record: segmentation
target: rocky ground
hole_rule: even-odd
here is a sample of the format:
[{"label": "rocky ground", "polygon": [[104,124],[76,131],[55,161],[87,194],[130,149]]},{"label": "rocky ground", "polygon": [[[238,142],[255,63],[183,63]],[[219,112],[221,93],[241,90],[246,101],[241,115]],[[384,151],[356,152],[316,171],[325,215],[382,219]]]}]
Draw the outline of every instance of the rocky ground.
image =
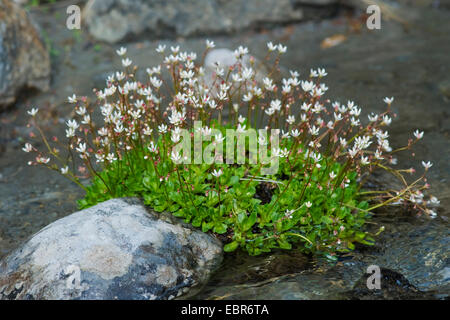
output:
[{"label": "rocky ground", "polygon": [[[200,293],[193,298],[202,299],[259,299],[268,298],[289,299],[332,298],[337,299],[426,298],[448,298],[450,273],[449,254],[450,180],[450,55],[450,12],[446,8],[426,4],[422,6],[415,3],[401,9],[410,18],[406,23],[383,19],[381,30],[368,31],[356,15],[349,19],[342,14],[320,22],[313,21],[265,30],[243,31],[233,35],[208,37],[220,47],[234,48],[243,43],[257,57],[264,56],[267,41],[281,42],[289,47],[282,64],[285,68],[299,70],[303,76],[312,68],[323,67],[327,69],[328,98],[341,101],[354,100],[367,114],[385,108],[382,99],[386,96],[395,96],[394,108],[398,115],[390,126],[391,145],[403,145],[416,129],[425,131],[424,139],[415,149],[415,158],[411,161],[408,153],[399,157],[399,165],[420,169],[420,160],[425,159],[434,163],[429,176],[433,194],[441,200],[437,218],[417,217],[404,212],[386,210],[378,213],[373,222],[386,227],[375,246],[358,248],[355,252],[344,257],[334,266],[298,254],[281,252],[254,258],[239,254],[227,255],[222,267]],[[26,165],[29,156],[21,151],[24,139],[28,135],[26,110],[33,106],[38,106],[50,133],[62,137],[63,122],[71,116],[71,106],[64,101],[72,94],[92,96],[92,87],[102,87],[107,74],[120,68],[120,62],[114,51],[121,45],[111,45],[93,40],[84,27],[80,32],[65,29],[65,7],[55,5],[31,10],[31,14],[41,27],[45,41],[50,48],[52,63],[51,91],[44,93],[29,92],[23,94],[15,105],[0,114],[0,258],[14,249],[31,235],[55,220],[77,210],[75,200],[83,194],[78,188],[55,173]],[[128,47],[129,55],[142,69],[159,63],[155,48],[159,41],[141,40],[122,43]],[[383,268],[382,290],[369,293],[363,284],[366,270],[369,264],[376,264]],[[200,52],[205,48],[203,38],[178,38],[161,41],[169,45],[179,44],[188,50]],[[342,40],[339,44],[331,47],[323,46],[324,40],[331,37]]]}]

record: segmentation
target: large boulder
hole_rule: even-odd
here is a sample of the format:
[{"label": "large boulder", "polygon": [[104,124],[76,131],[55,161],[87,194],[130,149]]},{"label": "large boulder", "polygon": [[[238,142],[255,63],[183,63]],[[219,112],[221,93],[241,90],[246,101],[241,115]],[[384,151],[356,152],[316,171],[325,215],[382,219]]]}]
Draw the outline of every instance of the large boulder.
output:
[{"label": "large boulder", "polygon": [[21,247],[3,259],[0,264],[0,298],[5,299],[171,299],[189,291],[191,287],[204,283],[212,272],[220,265],[223,257],[221,243],[215,237],[194,229],[173,219],[169,215],[159,214],[149,211],[136,199],[113,199],[84,210],[72,214],[49,225],[36,234]]},{"label": "large boulder", "polygon": [[25,10],[18,5],[9,0],[0,0],[0,109],[15,102],[17,94],[22,90],[28,88],[33,88],[45,91],[49,89],[50,79],[50,60],[48,52],[40,37],[39,33],[33,24]]},{"label": "large boulder", "polygon": [[337,0],[225,0],[168,0],[164,1],[156,0],[91,0],[85,5],[83,21],[87,24],[90,33],[97,39],[112,43],[139,36],[147,38],[164,38],[178,36],[185,37],[203,35],[230,33],[252,28],[290,23],[328,16],[335,12]]}]

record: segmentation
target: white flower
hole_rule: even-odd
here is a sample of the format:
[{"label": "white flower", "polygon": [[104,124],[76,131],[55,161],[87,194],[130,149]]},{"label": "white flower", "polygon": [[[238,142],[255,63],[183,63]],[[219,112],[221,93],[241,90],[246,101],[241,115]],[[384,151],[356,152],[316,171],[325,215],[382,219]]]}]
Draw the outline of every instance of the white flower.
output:
[{"label": "white flower", "polygon": [[151,141],[149,146],[148,147],[149,151],[152,153],[156,153],[157,151],[157,149],[153,142],[154,141]]},{"label": "white flower", "polygon": [[206,39],[206,46],[209,50],[210,49],[215,47],[215,45],[214,41],[209,41],[211,40]]},{"label": "white flower", "polygon": [[126,54],[127,50],[125,47],[121,47],[120,49],[116,50],[116,53],[120,56],[124,56]]},{"label": "white flower", "polygon": [[429,203],[429,205],[433,206],[437,206],[441,203],[440,202],[435,196],[431,196],[428,203]]},{"label": "white flower", "polygon": [[307,208],[311,208],[312,204],[310,201],[306,202],[305,204]]},{"label": "white flower", "polygon": [[298,71],[293,70],[289,70],[290,74],[292,78],[298,78],[300,75]]},{"label": "white flower", "polygon": [[209,137],[212,133],[212,129],[206,126],[203,128],[202,129],[202,133],[204,137]]},{"label": "white flower", "polygon": [[222,91],[218,94],[217,98],[220,100],[223,100],[224,101],[228,99],[227,94],[227,92],[223,91]]},{"label": "white flower", "polygon": [[309,130],[309,131],[311,134],[311,135],[315,136],[319,134],[319,129],[321,128],[317,128],[314,124]]},{"label": "white flower", "polygon": [[318,77],[319,76],[317,72],[318,71],[316,71],[312,69],[310,69],[310,77],[313,78],[314,77]]},{"label": "white flower", "polygon": [[243,95],[243,100],[244,102],[248,102],[252,100],[253,96],[254,95],[250,92],[247,92],[249,93]]},{"label": "white flower", "polygon": [[358,106],[352,106],[354,107],[350,108],[350,112],[349,113],[350,115],[359,116],[361,112],[361,108],[356,107]]},{"label": "white flower", "polygon": [[225,139],[225,137],[223,137],[222,133],[218,133],[218,134],[213,137],[215,137],[215,141],[219,142],[220,143],[224,141]]},{"label": "white flower", "polygon": [[422,161],[422,164],[427,171],[432,165],[433,165],[430,161],[426,162]]},{"label": "white flower", "polygon": [[247,119],[241,115],[239,115],[238,120],[238,122],[242,124],[242,123]]},{"label": "white flower", "polygon": [[332,173],[331,171],[329,175],[331,179],[332,180],[338,176],[334,173],[334,171],[332,171]]},{"label": "white flower", "polygon": [[414,135],[417,139],[421,139],[423,137],[424,133],[423,131],[421,132],[418,131],[420,130],[416,130],[414,133]]},{"label": "white flower", "polygon": [[384,117],[383,115],[383,119],[382,123],[386,125],[391,125],[389,124],[393,121],[392,120],[389,116],[385,115]]},{"label": "white flower", "polygon": [[287,94],[291,92],[291,86],[287,84],[285,85],[283,85],[282,88],[282,92],[283,94]]},{"label": "white flower", "polygon": [[162,81],[156,77],[151,77],[150,80],[151,84],[156,88],[157,88],[157,89],[161,87],[162,83]]},{"label": "white flower", "polygon": [[60,170],[63,175],[67,174],[69,169],[68,166],[64,166],[66,167],[60,169]]},{"label": "white flower", "polygon": [[286,119],[286,121],[287,123],[292,125],[295,121],[295,116],[291,115]]},{"label": "white flower", "polygon": [[174,46],[176,47],[171,46],[170,48],[173,53],[177,54],[179,51],[180,47],[178,46]]},{"label": "white flower", "polygon": [[368,118],[370,122],[374,122],[378,120],[378,115],[372,113],[371,115],[368,115]]},{"label": "white flower", "polygon": [[97,154],[96,152],[95,156],[97,164],[98,163],[100,163],[104,162],[105,157],[104,154]]},{"label": "white flower", "polygon": [[356,117],[352,117],[351,120],[351,126],[358,126],[360,124],[360,120],[355,118]]},{"label": "white flower", "polygon": [[314,89],[315,85],[314,84],[312,81],[302,81],[301,85],[302,89],[306,92],[308,92]]},{"label": "white flower", "polygon": [[311,156],[314,160],[315,162],[319,162],[320,161],[322,156],[321,155],[320,153],[312,153]]},{"label": "white flower", "polygon": [[143,134],[149,136],[152,134],[153,130],[154,129],[152,129],[147,126],[143,129]]},{"label": "white flower", "polygon": [[383,100],[386,104],[390,105],[394,100],[394,97],[388,98],[389,97],[385,97]]},{"label": "white flower", "polygon": [[383,159],[382,154],[382,152],[381,151],[377,149],[374,154],[374,157],[379,160],[382,160]]},{"label": "white flower", "polygon": [[306,112],[311,108],[311,104],[308,104],[304,102],[301,106],[301,109],[305,111]]},{"label": "white flower", "polygon": [[338,113],[334,113],[334,115],[335,121],[339,121],[343,119],[342,114]]},{"label": "white flower", "polygon": [[281,101],[277,99],[272,101],[271,100],[270,107],[277,111],[279,111],[281,108]]},{"label": "white flower", "polygon": [[359,162],[363,165],[367,165],[371,162],[369,162],[368,157],[361,156],[361,162]]},{"label": "white flower", "polygon": [[282,150],[278,148],[278,149],[273,150],[273,155],[274,157],[278,157],[283,158],[288,156],[289,154],[289,152],[286,147],[284,150]]},{"label": "white flower", "polygon": [[214,169],[212,173],[211,174],[217,178],[219,178],[223,173],[221,169],[218,170],[218,171]]},{"label": "white flower", "polygon": [[172,132],[172,134],[171,139],[173,143],[178,143],[180,141],[181,137],[178,133],[174,132]]},{"label": "white flower", "polygon": [[41,157],[37,157],[39,158],[36,158],[36,162],[39,163],[47,164],[50,160],[50,158]]},{"label": "white flower", "polygon": [[86,108],[84,107],[79,107],[76,111],[77,114],[81,116],[85,115],[86,113]]},{"label": "white flower", "polygon": [[122,65],[125,67],[127,67],[131,65],[132,64],[132,60],[128,58],[124,59],[122,59]]},{"label": "white flower", "polygon": [[158,126],[158,130],[160,134],[163,134],[167,132],[167,125],[163,124],[162,124]]},{"label": "white flower", "polygon": [[245,133],[246,131],[246,125],[238,124],[238,126],[236,130],[238,133]]},{"label": "white flower", "polygon": [[270,109],[266,109],[265,112],[266,114],[270,116],[274,114],[275,112],[276,111],[272,108],[268,108]]},{"label": "white flower", "polygon": [[275,89],[275,85],[273,83],[272,79],[271,79],[267,77],[266,76],[263,80],[263,83],[265,87],[268,91],[273,91]]},{"label": "white flower", "polygon": [[114,129],[115,132],[119,134],[123,132],[125,130],[123,126],[119,121],[117,124],[116,122],[116,125]]},{"label": "white flower", "polygon": [[209,100],[208,103],[210,108],[213,109],[217,108],[217,104],[215,100]]},{"label": "white flower", "polygon": [[278,52],[281,54],[286,52],[287,50],[287,46],[283,46],[282,44],[278,44]]},{"label": "white flower", "polygon": [[171,160],[176,163],[180,162],[181,158],[181,156],[178,152],[172,151],[171,156]]},{"label": "white flower", "polygon": [[69,95],[68,100],[68,102],[74,104],[72,103],[77,103],[77,98],[75,94],[74,94],[70,97]]},{"label": "white flower", "polygon": [[349,150],[348,152],[351,158],[354,158],[359,151],[355,146],[354,148]]},{"label": "white flower", "polygon": [[125,73],[123,72],[116,72],[116,77],[118,81],[120,81],[124,79],[125,77]]},{"label": "white flower", "polygon": [[319,77],[323,77],[327,75],[327,71],[326,73],[325,69],[321,68],[323,69],[319,68],[318,71],[317,69]]},{"label": "white flower", "polygon": [[278,46],[273,44],[272,42],[268,42],[267,45],[268,49],[270,52],[275,51],[278,47]]},{"label": "white flower", "polygon": [[33,146],[29,143],[26,143],[24,147],[22,149],[23,151],[28,153],[32,151],[33,150]]},{"label": "white flower", "polygon": [[290,219],[293,217],[293,212],[294,214],[295,210],[289,210],[287,209],[285,213],[285,216]]},{"label": "white flower", "polygon": [[76,151],[77,151],[82,154],[86,153],[86,147],[87,149],[86,143],[80,143],[76,149]]},{"label": "white flower", "polygon": [[253,70],[252,68],[248,68],[244,67],[242,70],[242,78],[245,79],[249,79],[251,78],[253,74]]},{"label": "white flower", "polygon": [[117,159],[114,155],[113,153],[109,153],[106,157],[106,161],[107,160],[110,162],[116,161]]},{"label": "white flower", "polygon": [[72,128],[68,128],[70,129],[66,129],[66,137],[69,138],[74,137],[75,135],[75,130]]},{"label": "white flower", "polygon": [[240,46],[239,47],[239,48],[234,51],[234,56],[235,54],[236,59],[240,59],[241,58],[246,54],[248,53],[248,48]]},{"label": "white flower", "polygon": [[296,129],[295,129],[291,131],[291,135],[295,138],[299,136],[300,134],[300,132]]},{"label": "white flower", "polygon": [[340,143],[344,148],[347,144],[347,142],[345,138],[340,138]]},{"label": "white flower", "polygon": [[157,52],[160,53],[164,53],[165,49],[166,49],[166,45],[162,45],[160,43],[156,49]]},{"label": "white flower", "polygon": [[39,110],[38,108],[32,108],[31,110],[27,111],[28,114],[34,117],[37,113]]},{"label": "white flower", "polygon": [[68,127],[74,129],[72,130],[76,130],[79,126],[79,124],[75,121],[77,120],[68,120],[67,123],[66,123]]},{"label": "white flower", "polygon": [[82,118],[84,119],[80,122],[83,124],[89,124],[91,121],[90,115],[86,115]]},{"label": "white flower", "polygon": [[364,136],[362,137],[356,137],[355,140],[355,145],[358,149],[362,150],[368,148],[372,143],[369,136]]}]

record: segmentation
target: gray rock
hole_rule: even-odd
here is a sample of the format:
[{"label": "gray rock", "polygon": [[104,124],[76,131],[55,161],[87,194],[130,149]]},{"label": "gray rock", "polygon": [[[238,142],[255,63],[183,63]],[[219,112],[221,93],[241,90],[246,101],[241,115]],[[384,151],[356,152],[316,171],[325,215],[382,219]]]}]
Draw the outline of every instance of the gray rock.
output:
[{"label": "gray rock", "polygon": [[49,89],[50,75],[50,60],[49,55],[44,44],[41,40],[39,33],[31,21],[27,13],[18,5],[8,0],[0,0],[0,109],[15,102],[17,94],[23,89],[28,88],[33,88],[45,91]]},{"label": "gray rock", "polygon": [[446,293],[448,297],[450,286],[450,278],[448,273],[450,258],[450,235],[448,231],[448,227],[443,220],[438,220],[406,230],[401,233],[393,233],[386,236],[385,248],[382,255],[379,256],[375,263],[381,266],[391,269],[400,273],[414,286],[423,291],[435,291],[438,293]]},{"label": "gray rock", "polygon": [[168,215],[160,215],[146,210],[137,199],[113,199],[84,210],[72,214],[49,225],[33,236],[28,242],[5,258],[0,264],[0,298],[5,299],[172,299],[190,290],[190,288],[205,282],[222,261],[222,249],[220,241],[205,233],[191,228],[174,220]]},{"label": "gray rock", "polygon": [[335,10],[336,0],[312,0],[306,1],[276,0],[186,0],[90,0],[84,8],[84,20],[93,36],[100,40],[112,43],[139,36],[147,38],[164,38],[178,36],[186,37],[191,36],[230,33],[257,27],[297,22],[313,18],[318,18],[331,15]]}]

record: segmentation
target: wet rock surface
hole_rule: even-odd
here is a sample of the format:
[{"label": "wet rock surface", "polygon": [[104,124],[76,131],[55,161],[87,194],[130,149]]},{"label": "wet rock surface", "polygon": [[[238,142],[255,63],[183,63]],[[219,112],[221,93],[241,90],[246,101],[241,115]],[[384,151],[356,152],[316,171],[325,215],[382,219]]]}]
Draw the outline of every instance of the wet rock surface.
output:
[{"label": "wet rock surface", "polygon": [[172,299],[187,292],[193,287],[206,281],[211,273],[219,266],[222,260],[222,247],[220,242],[212,236],[197,230],[194,230],[171,219],[146,210],[137,199],[114,199],[72,214],[54,222],[36,234],[22,246],[0,262],[0,298],[7,299]]},{"label": "wet rock surface", "polygon": [[[243,255],[226,255],[222,266],[200,292],[191,296],[196,299],[332,299],[426,298],[448,299],[450,293],[448,251],[450,192],[450,113],[446,85],[450,71],[449,12],[443,6],[417,5],[411,1],[399,11],[416,18],[410,21],[408,29],[395,20],[382,19],[382,30],[368,31],[363,24],[356,28],[359,17],[348,19],[340,16],[323,22],[310,22],[262,32],[245,31],[237,35],[208,37],[216,42],[217,48],[234,48],[243,44],[258,58],[262,59],[266,53],[266,41],[280,42],[289,47],[281,62],[283,68],[299,70],[301,79],[307,77],[310,68],[325,67],[328,73],[325,83],[330,87],[326,97],[343,102],[353,100],[363,108],[363,115],[381,111],[385,107],[382,99],[386,96],[395,96],[393,107],[397,114],[390,127],[391,146],[403,146],[416,128],[425,131],[423,141],[414,147],[415,155],[412,159],[410,153],[399,153],[399,167],[413,167],[421,171],[420,160],[433,161],[428,181],[432,186],[431,193],[442,201],[435,219],[387,208],[377,213],[372,221],[376,230],[383,225],[385,229],[373,247],[359,246],[354,252],[344,255],[334,264],[296,254],[281,252],[255,257]],[[32,106],[39,106],[43,123],[51,134],[64,138],[63,123],[71,116],[72,106],[64,101],[72,94],[92,96],[92,87],[103,88],[106,76],[122,68],[114,50],[120,47],[92,41],[84,28],[78,36],[63,28],[53,29],[54,24],[64,24],[64,15],[57,17],[58,9],[47,14],[37,11],[32,12],[33,17],[52,37],[54,50],[60,52],[52,57],[54,66],[51,91],[21,101],[17,108],[0,114],[0,141],[3,145],[3,154],[0,149],[0,256],[4,256],[15,249],[31,235],[58,218],[76,211],[75,200],[84,195],[79,189],[55,173],[50,173],[43,168],[27,167],[26,163],[31,158],[20,150],[24,137],[28,136],[26,110]],[[159,41],[142,40],[127,43],[129,57],[143,69],[160,63],[159,55],[154,51]],[[393,273],[385,280],[390,287],[400,279],[400,288],[393,288],[383,293],[383,279],[381,292],[363,290],[368,268],[373,263]],[[204,48],[204,39],[180,39],[176,41],[166,40],[161,42],[167,45],[180,45],[186,50],[201,53]],[[321,46],[324,40],[337,35],[342,36],[343,42],[330,48]],[[378,183],[389,184],[391,180],[386,176],[376,176]]]},{"label": "wet rock surface", "polygon": [[45,91],[49,89],[50,79],[50,60],[48,52],[36,27],[30,19],[26,12],[17,4],[9,0],[2,0],[0,3],[0,110],[10,105],[15,102],[19,93],[23,90],[32,88]]},{"label": "wet rock surface", "polygon": [[291,23],[330,16],[336,11],[336,0],[316,0],[302,1],[280,0],[276,1],[266,0],[249,0],[245,1],[235,0],[222,1],[218,0],[185,1],[177,0],[160,1],[130,0],[90,0],[83,11],[90,32],[96,39],[112,43],[137,37],[156,38],[181,37],[217,34],[227,34],[249,29],[254,29],[272,25]]}]

